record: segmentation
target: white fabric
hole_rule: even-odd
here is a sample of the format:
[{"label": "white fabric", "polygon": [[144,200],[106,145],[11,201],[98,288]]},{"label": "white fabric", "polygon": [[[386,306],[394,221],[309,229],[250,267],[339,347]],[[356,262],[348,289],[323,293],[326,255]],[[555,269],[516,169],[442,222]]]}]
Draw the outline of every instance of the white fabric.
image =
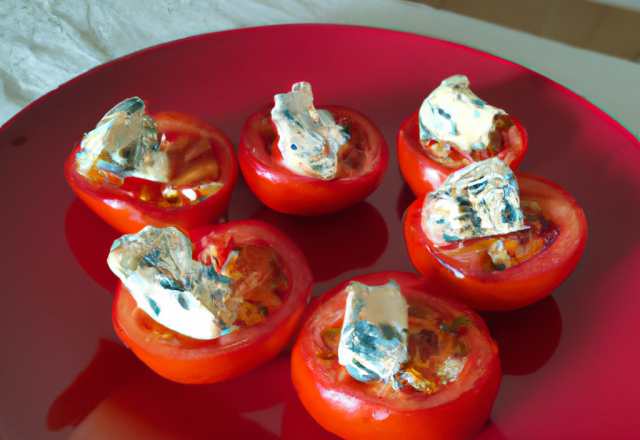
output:
[{"label": "white fabric", "polygon": [[161,0],[133,2],[126,0],[1,0],[0,5],[0,124],[5,122],[30,102],[81,73],[110,60],[150,46],[193,35],[235,28],[288,23],[328,23],[362,25],[398,30],[432,36],[459,43],[511,60],[541,73],[595,102],[637,135],[640,129],[640,64],[568,46],[510,29],[418,4],[397,0]]}]

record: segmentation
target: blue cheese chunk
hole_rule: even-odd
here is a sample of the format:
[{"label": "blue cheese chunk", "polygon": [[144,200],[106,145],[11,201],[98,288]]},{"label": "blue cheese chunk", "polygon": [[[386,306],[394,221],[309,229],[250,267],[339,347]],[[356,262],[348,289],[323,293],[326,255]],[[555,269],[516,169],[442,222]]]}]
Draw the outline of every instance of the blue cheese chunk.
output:
[{"label": "blue cheese chunk", "polygon": [[391,379],[393,386],[397,387],[394,375],[399,372],[403,363],[407,361],[408,317],[408,304],[394,280],[384,285],[370,287],[357,282],[351,282],[348,287],[348,294],[343,325],[338,350],[338,359],[340,364],[345,366],[350,375],[360,381],[382,380],[388,383]]},{"label": "blue cheese chunk", "polygon": [[484,161],[473,163],[451,174],[438,190],[431,193],[424,199],[422,229],[435,244],[440,244],[473,238],[507,234],[525,229],[524,219],[520,206],[519,192],[515,176],[509,167],[497,158],[493,158]]},{"label": "blue cheese chunk", "polygon": [[159,148],[158,142],[157,127],[153,119],[145,113],[145,104],[140,98],[132,97],[118,104],[107,113],[99,122],[94,130],[86,134],[81,143],[80,149],[76,157],[78,174],[88,177],[92,168],[103,173],[114,176],[121,180],[130,176],[163,183],[169,182],[169,160],[166,153]]},{"label": "blue cheese chunk", "polygon": [[107,261],[111,269],[121,280],[136,301],[138,306],[158,322],[166,327],[184,335],[197,339],[213,339],[234,330],[233,322],[236,318],[237,306],[230,287],[233,279],[224,275],[224,268],[219,269],[214,265],[205,265],[192,259],[192,244],[187,236],[174,227],[159,229],[148,226],[138,233],[124,236],[114,242]]},{"label": "blue cheese chunk", "polygon": [[337,125],[332,115],[327,110],[316,110],[313,104],[313,97],[310,84],[305,82],[300,82],[293,85],[291,93],[275,95],[275,105],[271,112],[272,120],[276,125],[279,136],[278,148],[282,154],[284,164],[288,169],[297,174],[325,180],[333,179],[337,171],[339,150],[348,140],[349,136],[341,126]]},{"label": "blue cheese chunk", "polygon": [[502,110],[487,104],[476,96],[469,88],[469,79],[463,75],[455,75],[442,81],[441,85],[431,92],[422,105],[419,112],[420,126],[420,139],[453,143],[460,151],[469,152],[487,149],[490,141],[490,133],[496,129],[496,122],[499,115],[507,114]]}]

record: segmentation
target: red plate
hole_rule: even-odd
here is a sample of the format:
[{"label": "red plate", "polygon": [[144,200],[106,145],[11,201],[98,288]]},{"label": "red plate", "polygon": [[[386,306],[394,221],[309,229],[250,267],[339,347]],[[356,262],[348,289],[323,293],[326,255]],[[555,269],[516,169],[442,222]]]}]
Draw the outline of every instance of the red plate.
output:
[{"label": "red plate", "polygon": [[[78,202],[63,177],[63,163],[75,144],[116,103],[135,94],[150,102],[150,111],[175,110],[187,111],[223,129],[237,146],[243,121],[297,81],[311,82],[317,104],[339,104],[362,111],[380,127],[392,149],[391,162],[382,184],[367,201],[336,217],[335,241],[330,227],[318,227],[319,238],[302,243],[321,278],[316,294],[354,275],[383,270],[413,270],[403,243],[401,215],[413,198],[400,177],[394,148],[400,124],[444,78],[457,73],[467,74],[478,96],[518,117],[529,133],[530,148],[520,168],[557,182],[577,200],[586,213],[589,229],[588,249],[577,271],[548,299],[520,311],[485,316],[500,346],[505,375],[489,422],[477,439],[564,438],[639,438],[640,381],[635,378],[640,368],[640,333],[635,322],[640,313],[640,145],[632,135],[594,105],[549,80],[522,67],[455,44],[409,34],[376,29],[320,25],[295,25],[236,30],[181,40],[113,61],[75,79],[34,103],[0,129],[0,156],[2,183],[2,306],[0,310],[0,436],[3,440],[83,438],[191,439],[210,438],[331,438],[304,412],[291,385],[286,354],[242,378],[211,386],[183,386],[166,381],[146,369],[118,341],[111,324],[112,278],[104,262],[115,233]],[[259,216],[297,237],[305,237],[290,219],[256,212],[262,207],[241,180],[234,194],[229,212],[231,221]],[[347,215],[364,224],[352,237],[343,232],[350,223]],[[349,253],[353,258],[332,258],[327,246],[338,254]],[[297,56],[275,58],[280,47]],[[318,223],[305,219],[309,232]]]}]

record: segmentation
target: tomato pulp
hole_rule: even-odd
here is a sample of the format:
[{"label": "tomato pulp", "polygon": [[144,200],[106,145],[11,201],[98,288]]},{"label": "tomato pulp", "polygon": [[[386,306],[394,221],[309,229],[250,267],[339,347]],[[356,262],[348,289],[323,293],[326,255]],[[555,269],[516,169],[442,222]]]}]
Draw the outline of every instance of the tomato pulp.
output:
[{"label": "tomato pulp", "polygon": [[[404,121],[399,131],[397,144],[399,165],[404,178],[416,196],[420,197],[439,188],[449,175],[467,165],[465,164],[452,167],[443,166],[430,158],[420,141],[419,126],[419,111],[417,111]],[[500,133],[503,139],[502,149],[495,156],[505,162],[513,171],[520,164],[528,148],[528,137],[525,129],[519,121],[512,117],[513,127]]]},{"label": "tomato pulp", "polygon": [[[488,418],[500,384],[501,371],[497,345],[490,337],[487,327],[476,313],[457,301],[440,296],[442,292],[432,281],[411,273],[390,271],[370,274],[352,279],[370,286],[385,284],[391,280],[396,281],[409,305],[409,353],[422,359],[428,364],[442,355],[440,347],[449,344],[467,356],[464,365],[455,378],[447,383],[434,383],[435,388],[428,392],[420,392],[408,386],[398,392],[378,381],[364,383],[352,378],[338,361],[336,352],[345,309],[348,281],[337,286],[315,300],[308,312],[306,320],[292,352],[292,378],[304,407],[324,428],[346,439],[466,439],[480,430]],[[421,324],[433,330],[419,329]]]},{"label": "tomato pulp", "polygon": [[[534,246],[538,248],[533,255],[526,255],[527,259],[504,269],[493,267],[488,262],[487,249],[498,237],[486,237],[458,242],[445,249],[434,244],[424,232],[421,225],[423,213],[424,196],[415,201],[409,208],[405,216],[404,227],[405,240],[412,263],[422,275],[440,280],[446,287],[449,295],[476,309],[495,311],[513,310],[533,303],[550,294],[571,274],[578,264],[586,247],[587,227],[584,214],[573,198],[557,185],[541,177],[525,173],[516,173],[522,206],[534,207],[538,211],[536,222],[543,225],[541,235],[524,236],[527,232],[502,237],[513,237],[513,243],[521,243],[526,254],[528,247]],[[530,230],[537,228],[532,223]],[[536,246],[542,239],[543,245]]]},{"label": "tomato pulp", "polygon": [[381,182],[387,167],[389,158],[388,147],[382,134],[370,120],[357,111],[341,106],[319,106],[332,114],[337,124],[350,127],[350,148],[339,153],[340,161],[338,174],[333,180],[327,180],[299,175],[291,171],[282,164],[281,154],[277,146],[278,137],[275,125],[271,119],[270,110],[251,116],[244,125],[239,147],[239,163],[244,177],[251,189],[262,203],[281,213],[308,216],[326,214],[343,209],[369,196]]},{"label": "tomato pulp", "polygon": [[[237,268],[246,276],[233,285],[233,289],[241,289],[244,301],[255,305],[248,309],[243,309],[243,327],[212,340],[199,340],[182,335],[159,324],[137,306],[136,302],[122,283],[118,284],[112,315],[115,330],[124,343],[149,367],[165,378],[181,383],[213,383],[229,379],[245,373],[275,357],[292,339],[300,324],[312,291],[312,278],[310,269],[301,251],[285,236],[269,226],[258,221],[246,221],[199,228],[190,233],[194,245],[193,258],[206,263],[212,245],[223,260],[228,252],[239,251]],[[247,258],[241,255],[247,251]]]},{"label": "tomato pulp", "polygon": [[[160,112],[153,116],[158,129],[158,140],[164,138],[172,150],[188,150],[192,144],[199,150],[214,156],[217,163],[216,191],[199,199],[192,203],[184,197],[176,197],[168,203],[162,195],[163,184],[135,177],[127,177],[119,186],[105,182],[94,183],[78,173],[77,168],[76,156],[80,148],[79,143],[65,163],[65,175],[71,187],[82,200],[104,220],[122,233],[136,233],[148,224],[157,227],[177,226],[189,230],[212,222],[224,213],[227,209],[231,195],[238,178],[238,167],[232,144],[223,132],[210,124],[186,113],[175,111]],[[177,186],[177,194],[190,186]]]}]

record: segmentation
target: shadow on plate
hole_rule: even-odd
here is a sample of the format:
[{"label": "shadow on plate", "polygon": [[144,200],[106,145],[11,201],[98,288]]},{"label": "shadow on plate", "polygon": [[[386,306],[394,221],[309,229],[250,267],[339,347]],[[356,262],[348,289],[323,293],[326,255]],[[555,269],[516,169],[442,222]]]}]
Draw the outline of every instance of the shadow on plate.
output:
[{"label": "shadow on plate", "polygon": [[548,362],[558,347],[562,331],[562,319],[560,311],[553,296],[548,296],[541,300],[524,308],[506,312],[492,312],[482,311],[478,312],[487,324],[492,338],[498,342],[499,352],[503,374],[521,376],[530,374],[538,370]]},{"label": "shadow on plate", "polygon": [[69,246],[78,262],[85,272],[96,282],[110,293],[114,295],[117,285],[118,279],[107,266],[107,259],[111,246],[116,239],[120,237],[121,233],[107,224],[84,203],[77,197],[71,204],[66,214],[65,221],[65,233]]},{"label": "shadow on plate", "polygon": [[47,415],[47,427],[54,432],[71,425],[75,428],[69,439],[81,439],[134,438],[138,440],[226,438],[239,440],[252,438],[267,439],[280,438],[284,405],[295,393],[290,377],[290,356],[281,356],[254,371],[235,379],[213,385],[184,385],[166,380],[147,368],[123,345],[102,339],[97,355],[76,379],[52,404]]}]

